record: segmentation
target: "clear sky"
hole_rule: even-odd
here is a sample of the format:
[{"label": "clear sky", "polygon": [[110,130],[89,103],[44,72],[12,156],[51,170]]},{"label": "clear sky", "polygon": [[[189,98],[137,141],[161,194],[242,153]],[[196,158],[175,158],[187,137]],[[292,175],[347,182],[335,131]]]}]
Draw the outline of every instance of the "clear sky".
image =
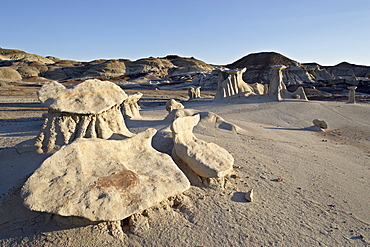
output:
[{"label": "clear sky", "polygon": [[29,53],[81,61],[90,61],[96,59],[113,59],[124,58],[134,60],[145,57],[161,57],[172,54],[188,57],[195,57],[208,63],[221,65],[231,63],[248,54],[264,51],[275,51],[299,62],[317,62],[323,65],[334,65],[344,61],[357,64],[370,65],[370,0],[212,0],[59,0],[0,0],[0,20],[1,24],[0,39],[0,47],[23,50]]}]

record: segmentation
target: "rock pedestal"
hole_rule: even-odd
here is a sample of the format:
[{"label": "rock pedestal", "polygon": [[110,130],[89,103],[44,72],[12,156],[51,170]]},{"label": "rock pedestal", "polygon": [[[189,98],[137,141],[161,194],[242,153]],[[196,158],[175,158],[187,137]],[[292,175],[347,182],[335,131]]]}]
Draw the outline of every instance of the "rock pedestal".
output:
[{"label": "rock pedestal", "polygon": [[189,88],[188,89],[188,93],[189,99],[201,98],[199,97],[201,97],[200,92],[201,87],[193,88],[195,87],[191,87]]},{"label": "rock pedestal", "polygon": [[350,90],[349,92],[348,99],[347,103],[354,103],[352,104],[356,103],[355,100],[356,91],[354,91],[358,88],[355,86],[351,86],[353,87],[348,87],[349,91]]},{"label": "rock pedestal", "polygon": [[216,95],[214,100],[220,100],[227,97],[233,96],[235,95],[240,97],[243,96],[248,96],[252,94],[255,94],[253,90],[253,88],[243,81],[242,76],[243,74],[246,70],[246,68],[243,69],[225,70],[224,71],[220,70],[218,72],[218,86]]},{"label": "rock pedestal", "polygon": [[273,69],[273,76],[270,82],[268,95],[272,100],[279,101],[283,100],[284,98],[289,99],[298,99],[307,100],[307,98],[303,88],[299,87],[295,92],[289,92],[283,82],[283,79],[282,70],[287,68],[286,66],[282,65],[275,65],[270,67]]},{"label": "rock pedestal", "polygon": [[123,111],[123,115],[128,118],[133,120],[142,119],[142,118],[139,111],[141,110],[140,106],[138,105],[138,101],[140,100],[143,95],[142,93],[138,92],[137,93],[130,95],[124,100],[122,109]]},{"label": "rock pedestal", "polygon": [[84,137],[89,138],[101,138],[106,139],[112,136],[113,133],[121,134],[129,137],[133,135],[127,128],[120,110],[120,105],[127,97],[126,93],[119,87],[112,82],[93,79],[87,80],[79,84],[73,85],[66,87],[57,82],[51,82],[44,85],[38,93],[39,100],[49,108],[37,139],[35,145],[39,148],[39,152],[52,152],[58,149],[62,146],[70,143],[76,139]]}]

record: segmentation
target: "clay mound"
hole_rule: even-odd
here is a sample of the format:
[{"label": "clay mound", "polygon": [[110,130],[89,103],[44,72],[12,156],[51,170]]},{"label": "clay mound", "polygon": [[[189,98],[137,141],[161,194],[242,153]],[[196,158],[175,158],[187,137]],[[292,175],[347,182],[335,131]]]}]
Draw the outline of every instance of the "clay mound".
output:
[{"label": "clay mound", "polygon": [[352,76],[354,75],[358,77],[366,77],[370,72],[370,66],[365,66],[352,64],[347,62],[342,62],[334,66],[321,66],[324,68],[330,73],[335,75],[338,76]]},{"label": "clay mound", "polygon": [[46,64],[52,64],[55,62],[43,56],[33,54],[29,54],[23,51],[19,50],[10,49],[6,49],[0,48],[0,55],[8,60],[21,60],[30,62],[35,61],[37,61]]},{"label": "clay mound", "polygon": [[278,53],[274,52],[262,52],[248,55],[240,59],[233,63],[225,66],[231,69],[242,68],[247,68],[246,72],[242,75],[243,80],[248,83],[262,82],[269,82],[271,79],[273,74],[270,66],[283,65],[288,68],[288,69],[283,72],[284,77],[283,79],[284,83],[295,84],[299,84],[307,82],[313,82],[313,78],[301,64]]},{"label": "clay mound", "polygon": [[123,75],[126,73],[126,67],[124,63],[116,60],[112,60],[110,61],[104,62],[93,66],[84,73],[83,73],[82,77],[103,77],[107,78],[116,77]]},{"label": "clay mound", "polygon": [[15,70],[9,67],[0,67],[0,79],[22,79],[21,75]]},{"label": "clay mound", "polygon": [[261,66],[270,68],[273,65],[284,65],[288,67],[289,66],[297,66],[301,65],[297,62],[284,56],[281,54],[274,52],[262,52],[260,53],[253,53],[246,56],[228,65],[226,65],[226,67],[232,69],[248,67],[255,66]]}]

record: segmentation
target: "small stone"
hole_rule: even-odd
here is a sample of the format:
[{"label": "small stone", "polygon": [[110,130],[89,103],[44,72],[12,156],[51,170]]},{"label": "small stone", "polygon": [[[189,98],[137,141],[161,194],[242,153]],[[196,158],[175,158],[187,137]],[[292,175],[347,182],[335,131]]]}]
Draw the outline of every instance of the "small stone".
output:
[{"label": "small stone", "polygon": [[322,129],[327,129],[328,127],[327,123],[325,121],[317,119],[314,119],[313,122],[314,125],[320,127]]},{"label": "small stone", "polygon": [[254,198],[253,200],[254,193],[252,188],[251,190],[246,193],[245,195],[245,199],[249,202],[253,202]]}]

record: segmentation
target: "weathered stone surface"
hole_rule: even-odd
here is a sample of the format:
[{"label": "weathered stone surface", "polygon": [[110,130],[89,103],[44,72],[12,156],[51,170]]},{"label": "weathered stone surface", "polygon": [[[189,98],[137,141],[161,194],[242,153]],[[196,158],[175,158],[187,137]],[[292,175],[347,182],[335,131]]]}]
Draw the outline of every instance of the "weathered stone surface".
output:
[{"label": "weathered stone surface", "polygon": [[352,104],[356,103],[355,97],[356,95],[356,91],[354,91],[358,88],[355,86],[351,86],[353,87],[348,87],[349,91],[350,90],[349,92],[348,99],[347,103],[354,103]]},{"label": "weathered stone surface", "polygon": [[125,74],[126,72],[126,67],[124,62],[121,62],[117,60],[110,60],[112,61],[108,61],[98,64],[94,65],[82,74],[82,77],[103,77],[108,78],[117,77]]},{"label": "weathered stone surface", "polygon": [[181,103],[176,101],[177,100],[171,99],[167,101],[166,104],[166,110],[170,113],[173,111],[171,110],[178,109],[184,109],[184,107]]},{"label": "weathered stone surface", "polygon": [[253,88],[243,81],[242,76],[246,69],[244,68],[245,69],[223,70],[219,70],[218,79],[218,86],[216,95],[214,99],[216,101],[235,95],[237,97],[248,96],[254,94],[255,94]]},{"label": "weathered stone surface", "polygon": [[144,132],[140,133],[133,137],[122,140],[82,139],[77,140],[71,144],[63,147],[57,152],[48,158],[43,163],[25,183],[21,194],[24,199],[24,203],[30,210],[46,212],[67,216],[75,216],[84,217],[93,221],[114,221],[123,219],[133,214],[155,205],[169,197],[181,193],[190,187],[189,181],[176,165],[169,155],[161,153],[152,148],[151,143],[152,137],[156,133],[156,129],[149,129]]},{"label": "weathered stone surface", "polygon": [[283,82],[282,70],[286,69],[286,66],[282,65],[275,65],[270,67],[274,70],[274,72],[273,76],[270,82],[268,96],[273,100],[279,101],[284,99],[285,98],[289,99],[290,98],[307,100],[307,98],[303,88],[299,87],[295,92],[289,92]]},{"label": "weathered stone surface", "polygon": [[327,129],[328,127],[327,123],[323,120],[315,119],[314,118],[313,123],[314,125],[320,127],[322,129]]},{"label": "weathered stone surface", "polygon": [[99,138],[108,139],[115,133],[130,137],[133,135],[126,127],[120,108],[120,105],[127,97],[126,93],[119,87],[113,83],[96,80],[89,80],[66,89],[62,84],[55,82],[51,82],[43,86],[38,93],[40,101],[49,107],[49,110],[45,117],[44,123],[36,140],[35,144],[38,148],[38,152],[52,152],[59,149],[62,146],[70,143],[79,138]]},{"label": "weathered stone surface", "polygon": [[137,93],[130,95],[125,100],[124,99],[122,111],[123,109],[123,115],[131,119],[142,119],[141,115],[140,114],[140,106],[138,105],[138,101],[140,100],[143,95],[142,93],[138,92]]},{"label": "weathered stone surface", "polygon": [[201,87],[195,87],[197,88],[191,87],[188,88],[188,93],[189,99],[199,98],[201,97],[200,95],[200,91]]},{"label": "weathered stone surface", "polygon": [[234,159],[230,153],[216,144],[212,143],[208,143],[195,137],[193,133],[193,128],[197,125],[200,120],[200,116],[198,113],[197,115],[188,117],[182,117],[175,119],[171,126],[174,144],[172,154],[175,159],[179,159],[185,163],[197,174],[202,177],[209,178],[219,178],[223,177],[231,172],[233,168]]},{"label": "weathered stone surface", "polygon": [[0,67],[0,79],[22,79],[21,75],[15,70],[13,68],[7,67]]},{"label": "weathered stone surface", "polygon": [[97,114],[107,110],[115,105],[120,105],[127,97],[126,93],[117,85],[108,81],[101,81],[97,79],[90,79],[78,84],[65,87],[61,84],[57,82],[51,82],[43,86],[38,93],[39,100],[49,108],[59,112],[65,112],[81,114]]}]

